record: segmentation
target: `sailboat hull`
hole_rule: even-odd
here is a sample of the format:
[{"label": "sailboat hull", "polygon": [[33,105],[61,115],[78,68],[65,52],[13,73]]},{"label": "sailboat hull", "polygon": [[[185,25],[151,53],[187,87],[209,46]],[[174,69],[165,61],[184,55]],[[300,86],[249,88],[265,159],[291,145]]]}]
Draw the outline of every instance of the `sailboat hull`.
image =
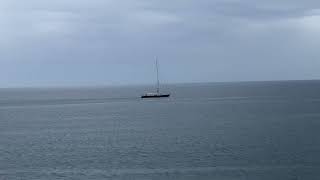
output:
[{"label": "sailboat hull", "polygon": [[156,94],[148,95],[149,94],[141,96],[141,98],[161,98],[170,97],[170,94]]}]

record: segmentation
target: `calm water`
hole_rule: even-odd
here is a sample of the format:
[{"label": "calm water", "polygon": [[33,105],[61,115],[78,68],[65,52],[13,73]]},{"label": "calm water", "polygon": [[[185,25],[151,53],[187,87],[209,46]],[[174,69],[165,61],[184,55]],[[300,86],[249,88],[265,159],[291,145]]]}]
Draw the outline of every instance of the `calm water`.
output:
[{"label": "calm water", "polygon": [[168,99],[142,100],[137,97],[151,87],[84,88],[70,89],[0,89],[0,179],[27,179],[73,179],[77,180],[96,179],[198,179],[217,179],[221,180],[237,179],[268,180],[273,179],[286,180],[307,179],[305,180],[320,179],[320,81],[293,81],[289,82],[216,83],[206,84],[172,85],[164,88],[172,93],[172,97]]}]

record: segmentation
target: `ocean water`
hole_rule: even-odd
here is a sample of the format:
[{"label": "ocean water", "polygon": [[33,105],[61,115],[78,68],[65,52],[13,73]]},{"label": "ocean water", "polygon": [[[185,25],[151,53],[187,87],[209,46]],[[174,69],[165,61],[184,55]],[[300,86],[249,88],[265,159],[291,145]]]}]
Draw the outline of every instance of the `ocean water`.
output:
[{"label": "ocean water", "polygon": [[143,86],[79,88],[33,89],[0,89],[0,180],[73,179],[77,180],[98,179],[156,179],[179,179],[183,180],[196,179],[210,179],[229,180],[233,179],[276,180],[320,179],[320,81],[284,81],[280,82],[252,82],[167,85],[163,88],[172,94],[171,98],[142,100],[138,96],[153,88]]}]

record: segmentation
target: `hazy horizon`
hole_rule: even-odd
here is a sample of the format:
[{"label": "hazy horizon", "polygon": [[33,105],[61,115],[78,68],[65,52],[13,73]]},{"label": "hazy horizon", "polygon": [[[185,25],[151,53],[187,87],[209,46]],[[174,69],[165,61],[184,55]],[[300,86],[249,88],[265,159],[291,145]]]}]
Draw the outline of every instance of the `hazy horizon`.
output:
[{"label": "hazy horizon", "polygon": [[313,0],[306,1],[290,0],[280,1],[272,0],[268,1],[212,0],[197,1],[193,0],[186,1],[134,0],[117,1],[113,0],[103,1],[95,0],[45,1],[33,0],[23,3],[17,0],[0,1],[0,35],[0,88],[15,87],[115,86],[120,85],[153,84],[155,80],[154,64],[155,56],[159,57],[160,65],[160,78],[162,83],[232,82],[245,81],[311,80],[320,78],[320,54],[318,50],[320,43],[320,2]]},{"label": "hazy horizon", "polygon": [[[129,87],[150,87],[154,86],[155,89],[156,87],[156,83],[137,83],[135,84],[86,84],[80,85],[82,84],[76,85],[50,85],[44,86],[46,85],[25,86],[14,86],[0,87],[0,89],[62,89],[87,88],[91,89],[92,88],[106,88]],[[227,84],[248,83],[264,83],[291,82],[309,82],[320,81],[320,79],[285,79],[281,80],[255,80],[233,81],[221,81],[193,82],[177,82],[161,83],[160,86],[164,89],[165,89],[169,86],[174,85],[193,85],[200,84],[198,85],[205,84],[217,84],[217,85],[226,83]]]}]

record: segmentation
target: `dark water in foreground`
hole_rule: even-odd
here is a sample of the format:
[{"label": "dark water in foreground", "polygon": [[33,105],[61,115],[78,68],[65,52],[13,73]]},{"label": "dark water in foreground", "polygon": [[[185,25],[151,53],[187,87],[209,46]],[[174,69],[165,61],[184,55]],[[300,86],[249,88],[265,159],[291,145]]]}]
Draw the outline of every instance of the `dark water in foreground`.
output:
[{"label": "dark water in foreground", "polygon": [[165,88],[172,93],[172,97],[168,99],[142,100],[137,97],[145,91],[146,87],[90,88],[66,89],[0,89],[0,179],[76,179],[184,179],[215,179],[224,180],[237,179],[268,180],[273,179],[286,180],[307,179],[305,180],[320,179],[320,81],[292,81],[286,82],[217,83],[208,84],[171,85]]}]

